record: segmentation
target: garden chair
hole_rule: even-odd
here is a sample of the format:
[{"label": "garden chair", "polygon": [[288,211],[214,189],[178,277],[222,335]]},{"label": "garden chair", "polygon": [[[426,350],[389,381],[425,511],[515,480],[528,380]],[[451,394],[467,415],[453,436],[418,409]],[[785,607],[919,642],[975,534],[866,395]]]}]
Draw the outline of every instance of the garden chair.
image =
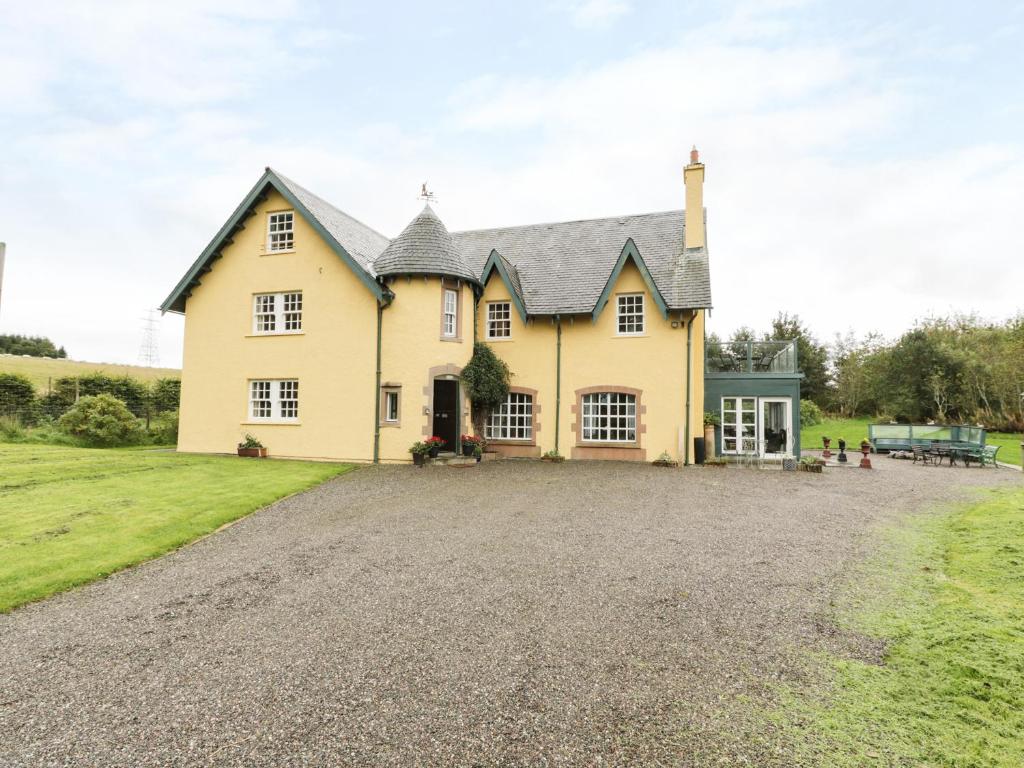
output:
[{"label": "garden chair", "polygon": [[1000,446],[996,446],[986,445],[981,448],[980,457],[980,463],[981,467],[985,467],[986,465],[997,466],[996,456],[999,450]]},{"label": "garden chair", "polygon": [[935,459],[931,454],[929,449],[925,445],[919,444],[912,445],[913,459],[913,463],[915,464],[919,461],[925,464],[931,463],[934,464]]}]

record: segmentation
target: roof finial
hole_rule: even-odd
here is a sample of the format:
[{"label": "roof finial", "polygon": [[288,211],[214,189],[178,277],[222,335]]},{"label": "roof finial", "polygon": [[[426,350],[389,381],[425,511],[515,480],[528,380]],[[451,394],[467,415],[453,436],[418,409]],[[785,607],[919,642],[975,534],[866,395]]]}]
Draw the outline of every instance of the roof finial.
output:
[{"label": "roof finial", "polygon": [[691,165],[699,163],[699,154],[697,149],[695,145],[693,145],[690,154],[690,163]]},{"label": "roof finial", "polygon": [[435,197],[434,193],[428,191],[427,186],[427,182],[423,182],[421,187],[421,191],[418,199],[424,200],[428,203],[435,201]]}]

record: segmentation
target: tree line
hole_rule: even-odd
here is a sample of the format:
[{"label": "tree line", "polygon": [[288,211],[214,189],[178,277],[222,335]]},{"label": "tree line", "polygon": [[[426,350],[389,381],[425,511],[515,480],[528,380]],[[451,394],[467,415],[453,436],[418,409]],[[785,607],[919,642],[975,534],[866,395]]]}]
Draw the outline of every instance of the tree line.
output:
[{"label": "tree line", "polygon": [[57,347],[49,338],[38,336],[29,336],[14,334],[0,334],[0,354],[27,355],[35,357],[67,358],[67,353],[63,346]]},{"label": "tree line", "polygon": [[[887,339],[878,334],[837,336],[831,344],[821,343],[796,315],[780,313],[772,321],[770,330],[761,334],[744,326],[733,336],[737,340],[797,340],[799,366],[804,375],[800,394],[825,410],[844,417],[865,416],[887,421],[919,422],[977,423],[998,431],[1024,432],[1024,314],[1002,322],[985,322],[973,314],[923,320],[897,338]],[[708,342],[720,342],[716,334],[708,334]]]}]

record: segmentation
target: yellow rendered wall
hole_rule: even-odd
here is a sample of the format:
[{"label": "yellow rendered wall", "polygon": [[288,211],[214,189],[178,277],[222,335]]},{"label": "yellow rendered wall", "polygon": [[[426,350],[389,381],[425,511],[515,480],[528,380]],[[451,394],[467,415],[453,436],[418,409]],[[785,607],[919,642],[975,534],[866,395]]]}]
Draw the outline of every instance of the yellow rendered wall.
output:
[{"label": "yellow rendered wall", "polygon": [[[644,454],[631,457],[651,461],[665,450],[673,459],[682,461],[686,399],[687,313],[671,312],[668,319],[662,318],[637,268],[629,261],[612,290],[609,301],[595,324],[588,314],[562,318],[562,362],[559,452],[569,458],[577,445],[574,408],[577,389],[607,385],[641,390],[641,406],[647,410],[640,418],[646,429],[639,441]],[[513,309],[512,340],[487,342],[511,366],[514,385],[538,390],[535,402],[541,406],[538,445],[543,453],[555,449],[555,410],[556,330],[549,318],[532,319],[525,327]],[[702,435],[703,393],[703,311],[698,312],[693,324],[690,353],[694,364],[690,398],[691,428],[690,457],[692,462],[692,437]],[[620,293],[644,293],[646,332],[643,336],[617,336],[616,331],[616,295]],[[510,298],[504,283],[495,273],[486,286],[477,317],[479,338],[484,341],[486,302]],[[622,458],[609,449],[607,458]]]},{"label": "yellow rendered wall", "polygon": [[[178,449],[190,452],[232,452],[243,435],[251,432],[266,445],[273,456],[368,460],[372,457],[374,416],[376,329],[376,301],[371,292],[299,214],[295,214],[295,252],[264,254],[267,211],[289,210],[291,206],[274,190],[216,261],[186,302],[181,411]],[[248,424],[248,380],[255,378],[295,378],[299,380],[299,424]],[[253,294],[291,290],[303,291],[303,331],[302,335],[252,336]]]},{"label": "yellow rendered wall", "polygon": [[[400,385],[400,421],[398,426],[382,424],[380,432],[381,461],[410,461],[409,446],[431,435],[432,414],[424,412],[430,405],[433,382],[432,372],[456,375],[470,358],[473,350],[473,291],[469,284],[448,280],[446,286],[460,291],[460,338],[455,341],[441,339],[442,285],[439,277],[412,276],[397,278],[387,284],[395,295],[394,302],[383,310],[382,383]],[[463,398],[461,434],[470,432],[468,399]],[[446,446],[445,450],[454,450],[456,446]]]}]

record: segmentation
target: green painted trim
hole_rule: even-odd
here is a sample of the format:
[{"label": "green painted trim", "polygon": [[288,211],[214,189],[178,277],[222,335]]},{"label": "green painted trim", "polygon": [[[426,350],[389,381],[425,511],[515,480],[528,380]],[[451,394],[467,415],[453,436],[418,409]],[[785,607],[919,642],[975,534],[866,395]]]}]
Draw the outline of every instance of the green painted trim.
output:
[{"label": "green painted trim", "polygon": [[522,322],[525,324],[527,320],[527,313],[522,300],[519,296],[510,277],[505,268],[499,253],[496,249],[492,249],[484,268],[481,282],[485,286],[492,270],[496,270],[503,281],[521,318]]},{"label": "green painted trim", "polygon": [[231,242],[231,235],[244,227],[243,221],[254,213],[255,206],[264,199],[266,186],[272,186],[299,213],[349,267],[378,300],[384,298],[385,290],[347,251],[294,195],[269,167],[187,272],[160,306],[162,312],[184,313],[187,294],[198,282],[198,278],[209,270],[209,262],[220,257],[220,250]]},{"label": "green painted trim", "polygon": [[561,317],[556,315],[556,391],[555,424],[555,443],[554,450],[557,455],[559,452],[559,436],[560,414],[561,388],[561,340],[562,334]]},{"label": "green painted trim", "polygon": [[631,258],[638,269],[663,318],[668,319],[668,307],[660,291],[657,287],[643,259],[632,238],[628,238],[601,294],[596,303],[592,313],[592,320],[596,321],[610,298],[611,292],[625,265],[627,258]]},{"label": "green painted trim", "polygon": [[382,321],[384,304],[378,300],[377,307],[377,335],[376,358],[375,391],[374,428],[373,453],[373,464],[379,464],[380,437],[382,357]]}]

